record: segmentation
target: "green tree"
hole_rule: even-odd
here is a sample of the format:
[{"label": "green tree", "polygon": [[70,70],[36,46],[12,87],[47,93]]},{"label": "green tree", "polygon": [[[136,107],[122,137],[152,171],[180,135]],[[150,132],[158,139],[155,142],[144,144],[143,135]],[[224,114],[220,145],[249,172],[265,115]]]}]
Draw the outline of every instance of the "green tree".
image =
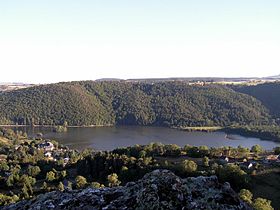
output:
[{"label": "green tree", "polygon": [[33,177],[36,177],[41,171],[39,166],[29,166],[28,169],[28,174]]},{"label": "green tree", "polygon": [[47,190],[48,188],[48,186],[46,182],[43,182],[43,184],[41,188],[43,190]]},{"label": "green tree", "polygon": [[279,155],[280,153],[280,147],[275,147],[274,149],[274,153],[275,155]]},{"label": "green tree", "polygon": [[107,179],[109,184],[109,187],[112,187],[119,186],[121,182],[118,180],[118,175],[115,173],[108,175]]},{"label": "green tree", "polygon": [[7,163],[5,162],[1,162],[0,165],[0,170],[7,171],[9,170],[9,167]]},{"label": "green tree", "polygon": [[68,175],[67,174],[66,170],[62,170],[64,171],[61,171],[61,177],[64,178]]},{"label": "green tree", "polygon": [[198,148],[200,153],[202,153],[200,154],[205,156],[209,154],[209,148],[207,146],[203,145],[204,146],[199,146]]},{"label": "green tree", "polygon": [[76,179],[75,178],[77,188],[81,188],[85,186],[87,183],[87,181],[85,177],[81,176],[77,176]]},{"label": "green tree", "polygon": [[209,166],[209,159],[206,155],[202,160],[203,161],[203,165],[207,167]]},{"label": "green tree", "polygon": [[56,178],[55,177],[55,173],[52,171],[48,171],[50,172],[47,172],[46,176],[46,180],[50,182],[54,181]]},{"label": "green tree", "polygon": [[181,165],[183,172],[191,173],[196,171],[197,169],[197,165],[194,161],[190,160],[184,160]]},{"label": "green tree", "polygon": [[8,187],[12,187],[14,183],[14,177],[15,176],[11,175],[7,178],[6,184]]},{"label": "green tree", "polygon": [[141,150],[139,153],[139,157],[142,158],[146,157],[147,154],[145,150]]},{"label": "green tree", "polygon": [[64,191],[64,186],[62,182],[59,182],[58,187],[59,192],[60,191]]},{"label": "green tree", "polygon": [[249,177],[245,171],[244,171],[237,165],[228,164],[223,167],[222,166],[217,169],[216,173],[219,178],[222,182],[228,182],[234,187],[238,189],[240,189],[245,187],[248,185],[250,177]]},{"label": "green tree", "polygon": [[22,190],[23,196],[25,199],[29,198],[28,188],[24,183]]},{"label": "green tree", "polygon": [[239,197],[244,201],[251,204],[252,202],[253,195],[252,194],[249,190],[245,189],[241,189],[239,193]]},{"label": "green tree", "polygon": [[100,188],[101,186],[101,184],[97,182],[92,182],[91,185],[92,188]]},{"label": "green tree", "polygon": [[257,144],[257,145],[252,146],[251,151],[251,152],[258,153],[262,153],[264,151],[262,147],[261,146]]},{"label": "green tree", "polygon": [[20,198],[16,195],[10,196],[0,193],[0,206],[9,204],[17,202],[19,199]]},{"label": "green tree", "polygon": [[271,206],[271,201],[263,198],[258,198],[254,200],[253,205],[252,205],[255,210],[271,210],[275,209]]},{"label": "green tree", "polygon": [[20,177],[20,181],[21,183],[26,185],[27,186],[31,186],[35,185],[36,181],[36,179],[32,177],[25,174]]},{"label": "green tree", "polygon": [[72,182],[68,181],[67,186],[68,189],[71,190],[72,190]]}]

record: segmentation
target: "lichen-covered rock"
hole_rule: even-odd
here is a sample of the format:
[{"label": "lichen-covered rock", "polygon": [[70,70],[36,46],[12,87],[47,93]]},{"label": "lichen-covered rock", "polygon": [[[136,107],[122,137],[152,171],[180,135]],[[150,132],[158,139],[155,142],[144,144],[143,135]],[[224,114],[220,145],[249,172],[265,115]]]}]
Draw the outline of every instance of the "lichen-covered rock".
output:
[{"label": "lichen-covered rock", "polygon": [[30,200],[25,200],[15,204],[3,208],[6,209],[16,209],[20,210],[27,209],[35,210],[46,209],[106,209],[110,210],[119,209],[137,209],[141,210],[152,209],[182,209],[186,210],[201,209],[210,209],[221,210],[225,209],[234,210],[244,210],[251,209],[248,205],[240,200],[237,195],[227,183],[222,185],[218,181],[216,176],[181,179],[173,173],[167,170],[156,170],[147,174],[140,180],[136,182],[131,182],[123,186],[112,188],[93,189],[89,188],[82,190],[77,190],[61,192],[57,191],[40,195]]}]

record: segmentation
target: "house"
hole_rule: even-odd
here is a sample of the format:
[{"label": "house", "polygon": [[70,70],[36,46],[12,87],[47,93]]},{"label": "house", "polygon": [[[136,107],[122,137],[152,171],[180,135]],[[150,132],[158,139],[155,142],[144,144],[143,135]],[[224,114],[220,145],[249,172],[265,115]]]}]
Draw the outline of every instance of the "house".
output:
[{"label": "house", "polygon": [[38,145],[40,146],[37,146],[41,149],[44,149],[46,151],[53,151],[54,150],[54,146],[53,143],[47,141],[45,142]]},{"label": "house", "polygon": [[69,162],[69,158],[68,157],[63,159],[65,161],[63,162],[67,164]]},{"label": "house", "polygon": [[222,156],[220,159],[226,162],[229,162],[229,158],[226,156]]},{"label": "house", "polygon": [[15,150],[17,150],[22,146],[19,145],[15,145]]},{"label": "house", "polygon": [[49,158],[52,157],[52,153],[50,152],[46,152],[44,155],[44,156]]},{"label": "house", "polygon": [[63,166],[66,166],[68,163],[70,159],[67,157],[68,158],[64,158],[63,161]]},{"label": "house", "polygon": [[266,158],[266,160],[271,162],[272,161],[277,161],[279,157],[279,155],[268,155]]},{"label": "house", "polygon": [[248,169],[252,169],[254,165],[254,163],[252,162],[243,162],[240,166],[245,168]]},{"label": "house", "polygon": [[229,162],[229,158],[225,156],[221,156],[219,160],[220,164],[227,164]]}]

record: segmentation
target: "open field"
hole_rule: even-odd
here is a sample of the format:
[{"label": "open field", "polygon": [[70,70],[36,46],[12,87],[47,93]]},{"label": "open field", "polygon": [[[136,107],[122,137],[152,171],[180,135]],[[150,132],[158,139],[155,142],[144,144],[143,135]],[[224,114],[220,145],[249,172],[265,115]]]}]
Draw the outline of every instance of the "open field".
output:
[{"label": "open field", "polygon": [[201,131],[205,132],[216,131],[223,129],[223,127],[217,126],[206,126],[202,127],[179,127],[180,130],[189,131]]}]

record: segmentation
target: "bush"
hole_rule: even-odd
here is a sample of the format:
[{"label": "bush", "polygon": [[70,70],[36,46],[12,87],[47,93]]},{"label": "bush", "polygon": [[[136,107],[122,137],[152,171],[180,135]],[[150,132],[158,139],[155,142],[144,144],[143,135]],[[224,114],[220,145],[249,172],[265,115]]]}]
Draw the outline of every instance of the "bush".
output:
[{"label": "bush", "polygon": [[109,184],[109,187],[119,186],[121,182],[118,180],[118,175],[116,173],[112,173],[114,174],[108,175],[107,179]]},{"label": "bush", "polygon": [[252,194],[249,190],[245,189],[241,189],[239,193],[239,197],[244,201],[251,204],[252,202],[253,195]]},{"label": "bush", "polygon": [[263,198],[257,198],[256,200],[255,198],[253,205],[252,205],[255,210],[271,210],[275,209],[271,206],[271,201]]},{"label": "bush", "polygon": [[192,173],[196,171],[197,169],[197,165],[194,161],[190,160],[184,160],[181,165],[183,172]]},{"label": "bush", "polygon": [[81,176],[77,176],[75,180],[76,182],[76,187],[79,188],[83,188],[87,183],[87,181],[85,177]]},{"label": "bush", "polygon": [[249,177],[246,172],[245,172],[237,165],[227,165],[223,167],[221,166],[219,167],[216,172],[218,177],[221,182],[228,182],[236,189],[240,189],[247,186],[249,182]]}]

